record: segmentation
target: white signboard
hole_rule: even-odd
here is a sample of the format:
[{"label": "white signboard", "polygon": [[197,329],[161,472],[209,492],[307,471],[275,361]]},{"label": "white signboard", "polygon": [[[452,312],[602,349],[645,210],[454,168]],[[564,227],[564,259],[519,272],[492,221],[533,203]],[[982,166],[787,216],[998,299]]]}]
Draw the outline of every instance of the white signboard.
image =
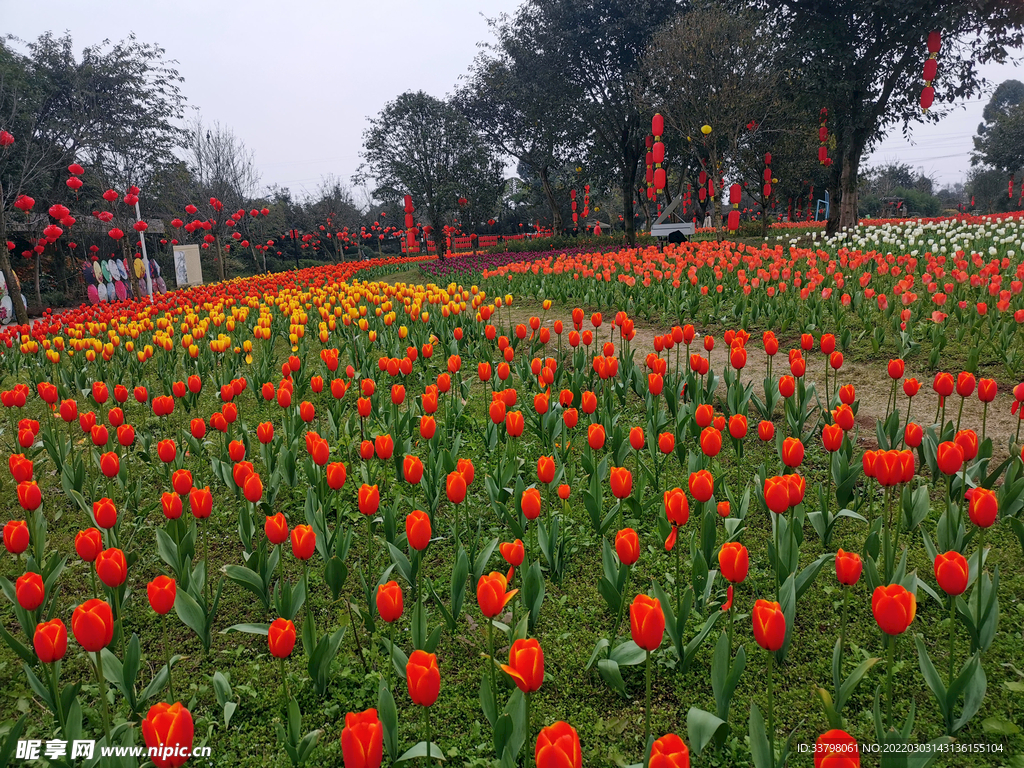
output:
[{"label": "white signboard", "polygon": [[191,244],[189,245],[176,245],[173,252],[176,283],[179,289],[201,284],[203,280],[199,245]]}]

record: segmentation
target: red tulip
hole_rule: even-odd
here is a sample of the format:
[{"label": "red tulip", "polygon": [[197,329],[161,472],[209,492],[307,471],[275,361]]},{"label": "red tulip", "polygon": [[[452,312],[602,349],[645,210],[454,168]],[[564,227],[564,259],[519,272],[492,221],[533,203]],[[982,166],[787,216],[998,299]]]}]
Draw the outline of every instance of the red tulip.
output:
[{"label": "red tulip", "polygon": [[647,651],[657,650],[663,639],[665,628],[665,617],[659,601],[644,594],[637,594],[630,606],[630,620],[631,636],[636,645]]},{"label": "red tulip", "polygon": [[341,734],[342,755],[345,768],[380,768],[383,757],[383,725],[378,716],[376,709],[371,708],[359,713],[346,713],[345,724]]},{"label": "red tulip", "polygon": [[376,484],[371,486],[364,483],[360,488],[358,495],[358,507],[361,514],[368,516],[376,514],[379,508],[380,500],[379,488]]},{"label": "red tulip", "polygon": [[505,575],[496,571],[480,576],[477,587],[477,601],[484,616],[491,619],[499,615],[518,592],[518,590],[507,591],[507,580]]},{"label": "red tulip", "polygon": [[173,608],[176,596],[176,582],[171,578],[165,575],[159,575],[147,585],[147,595],[151,606],[155,613],[162,615],[166,614]]},{"label": "red tulip", "polygon": [[970,495],[968,509],[969,517],[972,523],[981,528],[991,527],[997,520],[999,508],[996,493],[992,490],[981,487],[977,487],[968,491]]},{"label": "red tulip", "polygon": [[113,637],[114,623],[112,611],[108,603],[98,599],[91,599],[75,608],[72,617],[72,630],[76,640],[87,652],[99,652],[110,643]]},{"label": "red tulip", "polygon": [[749,553],[743,545],[737,542],[726,542],[721,548],[718,556],[720,571],[725,579],[733,584],[740,584],[746,579],[749,569]]},{"label": "red tulip", "polygon": [[76,552],[81,559],[86,562],[93,562],[103,549],[102,536],[99,530],[95,528],[89,528],[76,533],[75,546]]},{"label": "red tulip", "polygon": [[524,693],[530,693],[539,690],[543,682],[544,674],[544,655],[538,640],[534,639],[518,639],[513,642],[509,652],[509,663],[501,666],[502,670],[511,677],[516,686]]},{"label": "red tulip", "polygon": [[849,733],[838,729],[831,729],[817,738],[814,748],[814,768],[860,768],[860,757],[858,743]]},{"label": "red tulip", "polygon": [[785,638],[786,626],[785,617],[779,603],[758,599],[752,612],[753,630],[756,642],[764,649],[771,652],[779,650],[782,646]]},{"label": "red tulip", "polygon": [[424,512],[420,510],[414,510],[406,517],[406,534],[410,547],[417,551],[422,551],[426,549],[430,542],[432,535],[431,523],[428,515]]},{"label": "red tulip", "polygon": [[414,703],[420,706],[429,707],[435,703],[439,694],[440,684],[440,675],[436,655],[417,649],[409,657],[406,669],[407,686],[410,697]]},{"label": "red tulip", "polygon": [[209,517],[212,512],[212,494],[208,485],[202,489],[194,488],[189,492],[190,509],[193,515],[198,519],[204,519]]},{"label": "red tulip", "polygon": [[277,658],[287,658],[291,653],[296,641],[296,632],[294,624],[290,621],[283,618],[277,618],[270,626],[268,630],[268,645],[270,653]]},{"label": "red tulip", "polygon": [[403,592],[397,581],[392,580],[384,584],[379,585],[376,594],[376,604],[379,615],[384,622],[390,623],[401,617],[403,610]]},{"label": "red tulip", "polygon": [[934,563],[934,575],[939,586],[943,591],[952,596],[959,596],[967,589],[969,578],[969,566],[965,557],[957,551],[950,551],[936,556]]},{"label": "red tulip", "polygon": [[872,611],[879,628],[888,635],[895,636],[904,633],[914,619],[916,612],[916,600],[914,595],[898,584],[894,584],[887,586],[880,586],[876,588],[872,596]]},{"label": "red tulip", "polygon": [[690,768],[690,754],[685,742],[677,734],[667,734],[653,742],[647,768]]},{"label": "red tulip", "polygon": [[616,553],[622,563],[628,566],[634,565],[639,558],[640,552],[640,545],[637,533],[631,528],[625,528],[617,532],[615,540],[615,547]]},{"label": "red tulip", "polygon": [[835,568],[838,581],[843,585],[847,586],[851,586],[857,583],[862,572],[863,564],[859,555],[854,552],[849,552],[839,549],[836,554],[835,559]]},{"label": "red tulip", "polygon": [[141,726],[144,742],[150,751],[149,755],[156,768],[178,768],[186,762],[192,750],[194,739],[194,723],[190,712],[179,701],[172,704],[160,702],[149,709],[146,719],[142,721]]},{"label": "red tulip", "polygon": [[96,558],[95,565],[97,575],[104,585],[113,588],[118,587],[124,583],[127,577],[127,563],[123,551],[117,548],[110,548],[102,551]]},{"label": "red tulip", "polygon": [[296,525],[292,530],[290,536],[293,554],[297,559],[305,561],[311,558],[315,551],[316,535],[312,528],[308,525]]},{"label": "red tulip", "polygon": [[37,655],[41,662],[47,664],[63,659],[67,651],[68,637],[66,626],[58,617],[49,621],[37,624],[33,638],[33,645]]},{"label": "red tulip", "polygon": [[537,768],[582,768],[582,753],[578,734],[572,726],[563,721],[558,721],[540,730],[537,740],[535,751],[535,763]]},{"label": "red tulip", "polygon": [[35,611],[45,600],[45,590],[42,578],[38,573],[28,571],[16,580],[15,589],[17,604],[26,611]]},{"label": "red tulip", "polygon": [[631,472],[626,467],[612,467],[610,471],[610,484],[613,495],[620,500],[629,497],[632,492],[633,481]]}]

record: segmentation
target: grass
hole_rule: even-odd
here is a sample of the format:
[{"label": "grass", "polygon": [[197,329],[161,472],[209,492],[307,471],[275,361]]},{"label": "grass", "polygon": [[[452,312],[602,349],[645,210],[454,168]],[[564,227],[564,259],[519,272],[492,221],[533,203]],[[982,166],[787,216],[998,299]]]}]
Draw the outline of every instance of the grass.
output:
[{"label": "grass", "polygon": [[[599,638],[609,636],[615,620],[598,593],[602,551],[574,483],[567,519],[571,543],[567,571],[561,584],[549,583],[535,634],[545,651],[547,678],[532,702],[533,728],[566,719],[579,730],[586,765],[627,765],[641,760],[644,686],[642,665],[623,670],[629,698],[618,697],[586,664]],[[282,720],[279,670],[262,637],[215,631],[213,649],[205,655],[198,638],[170,614],[171,650],[184,656],[173,672],[180,696],[196,718],[196,741],[207,740],[216,765],[287,766],[273,726]],[[362,602],[358,571],[365,559],[364,522],[356,510],[357,468],[345,455],[353,446],[341,444],[350,479],[341,493],[345,523],[355,532],[343,601],[333,602],[323,580],[323,563],[314,557],[310,573],[311,595],[306,607],[320,631],[348,626],[326,698],[314,695],[299,643],[285,666],[303,713],[303,730],[323,729],[310,765],[341,765],[340,733],[345,713],[375,706],[384,660],[377,637],[351,624],[345,601]],[[1020,734],[1003,737],[990,734],[992,718],[1019,726],[1024,718],[1020,646],[1024,624],[1024,570],[1020,544],[1003,524],[990,535],[989,571],[1000,568],[1000,628],[984,660],[989,692],[979,713],[957,738],[963,744],[991,744],[1003,752],[971,755],[969,765],[1019,767],[1024,741]],[[828,727],[814,688],[830,688],[830,665],[842,597],[829,562],[799,604],[791,653],[775,673],[777,744],[792,730],[795,744],[809,744]],[[452,765],[491,766],[494,762],[491,734],[477,698],[487,663],[485,627],[471,588],[456,632],[443,631],[438,651],[442,685],[432,716],[434,738]],[[754,599],[774,597],[774,578],[766,562],[771,528],[765,514],[753,509],[741,540],[750,549],[751,573],[736,594],[736,644],[746,647],[747,662],[733,701],[731,737],[723,752],[704,751],[696,765],[726,766],[751,764],[746,735],[750,702],[766,711],[766,654],[753,643],[749,614]],[[133,475],[144,490],[139,508],[127,511],[139,559],[129,569],[130,590],[124,616],[128,633],[139,633],[143,650],[142,686],[162,664],[160,624],[146,602],[145,584],[165,569],[156,551],[152,528],[162,523],[158,495],[166,486],[161,473],[133,462]],[[921,633],[938,668],[945,669],[948,611],[922,594],[917,619],[898,644],[895,683],[898,715],[905,715],[912,701],[916,708],[915,741],[924,742],[941,734],[941,718],[919,670],[911,635]],[[716,629],[685,674],[678,671],[672,650],[655,654],[651,732],[686,734],[686,715],[691,706],[715,711],[709,672]],[[70,555],[55,613],[69,624],[73,607],[92,595],[86,567],[73,553],[74,534],[89,523],[46,469],[41,480],[50,536],[48,547]],[[469,402],[460,456],[474,459],[477,478],[465,503],[482,540],[510,538],[488,506],[483,480],[490,466],[483,440],[483,394],[478,388]],[[28,714],[27,738],[54,738],[54,722],[27,685],[19,660],[0,645],[0,736],[20,714]],[[674,558],[665,552],[653,519],[627,520],[641,534],[642,554],[630,582],[631,595],[657,581],[673,595]],[[216,484],[214,514],[208,521],[212,567],[241,562],[234,491]],[[881,636],[870,613],[870,598],[863,578],[852,593],[847,658],[855,660],[883,655]],[[425,576],[446,596],[454,553],[450,533],[450,506],[444,503],[435,524],[435,540],[427,551]],[[877,664],[846,707],[850,732],[863,743],[875,740],[869,708],[876,685],[884,684],[884,662]],[[81,650],[72,640],[62,674],[63,682],[81,681],[87,733],[101,733],[96,690]],[[243,622],[270,622],[274,617],[240,588],[227,581],[215,629]],[[399,681],[395,689],[402,747],[422,739],[422,719]],[[126,411],[129,424],[167,434],[185,428],[191,415],[180,410],[160,423],[131,400]],[[251,433],[258,422],[279,416],[277,406],[264,403],[252,387],[242,395],[242,431]],[[217,669],[228,677],[238,707],[227,727],[210,679]],[[301,521],[305,487],[282,488],[275,505],[294,524]],[[830,548],[863,549],[864,524],[844,519]],[[910,566],[927,582],[934,582],[919,532],[908,538]],[[524,480],[532,481],[540,446],[528,427],[521,449]],[[825,473],[824,453],[809,447],[805,467],[809,492]],[[745,471],[764,462],[772,475],[778,470],[776,457],[757,448],[744,459]],[[825,551],[808,525],[800,562],[804,566]],[[625,428],[642,422],[642,407],[634,396],[617,416]],[[396,627],[396,643],[410,651],[408,588],[405,614]],[[673,459],[662,484],[686,488],[686,474]],[[727,446],[714,475],[733,478],[737,469]],[[0,574],[13,581],[21,573],[14,558],[0,557]],[[21,635],[11,607],[5,604],[0,619],[11,634]],[[285,577],[294,582],[301,568],[285,546]],[[0,499],[9,509],[18,510],[13,485],[5,480]],[[204,391],[198,413],[208,414],[218,406],[212,391]],[[186,463],[206,483],[211,471],[195,456]],[[692,517],[678,545],[686,547],[699,522]],[[119,695],[113,698],[117,721],[129,714]],[[498,632],[497,660],[507,660],[507,643]],[[418,269],[389,276],[388,281],[414,280]],[[790,765],[811,765],[810,754],[793,754]],[[431,627],[441,623],[440,611],[428,601]],[[406,387],[419,393],[437,371]],[[38,399],[32,400],[25,416],[42,417]],[[496,551],[485,570],[506,569]],[[704,616],[692,616],[686,635],[692,637]],[[963,756],[948,756],[937,765],[963,765]],[[925,528],[934,529],[937,497]],[[531,407],[525,391],[520,392],[520,408]],[[967,641],[962,628],[957,641],[962,653]],[[504,701],[512,689],[506,684],[499,700]],[[712,600],[725,597],[719,584]],[[76,449],[90,449],[80,438]]]}]

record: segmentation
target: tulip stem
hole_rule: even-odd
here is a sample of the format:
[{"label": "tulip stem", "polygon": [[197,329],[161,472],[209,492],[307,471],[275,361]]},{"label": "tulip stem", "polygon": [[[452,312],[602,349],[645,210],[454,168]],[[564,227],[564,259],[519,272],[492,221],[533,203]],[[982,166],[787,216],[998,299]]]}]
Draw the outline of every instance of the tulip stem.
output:
[{"label": "tulip stem", "polygon": [[50,669],[50,675],[52,683],[53,698],[55,709],[55,713],[62,732],[66,732],[66,724],[64,716],[56,668],[56,662],[52,662],[47,665]]},{"label": "tulip stem", "polygon": [[676,600],[676,610],[675,615],[677,619],[681,612],[682,594],[683,590],[681,582],[681,544],[677,541],[674,546],[675,550],[675,572]]},{"label": "tulip stem", "polygon": [[95,565],[93,561],[93,567],[90,568],[90,573],[92,588],[93,597],[94,599],[98,597],[98,589],[96,581]]},{"label": "tulip stem", "polygon": [[95,665],[94,667],[99,688],[99,694],[101,710],[107,744],[111,744],[110,731],[110,721],[106,694],[107,686],[103,671],[102,664],[101,651],[95,652]]},{"label": "tulip stem", "polygon": [[170,697],[167,703],[174,703],[175,699],[172,677],[170,657],[167,646],[167,616],[165,612],[162,617],[162,640],[163,650],[168,672],[168,682]]},{"label": "tulip stem", "polygon": [[394,622],[389,622],[388,625],[389,644],[388,653],[388,658],[386,662],[387,670],[387,684],[390,692],[391,687],[391,683],[393,664],[392,660],[393,656],[393,646]]},{"label": "tulip stem", "polygon": [[206,583],[207,603],[206,609],[209,610],[212,603],[211,581],[210,572],[209,541],[209,523],[203,525],[204,549],[205,547],[204,562],[204,575]]},{"label": "tulip stem", "polygon": [[286,672],[284,658],[279,657],[279,663],[283,686],[282,688],[284,712],[287,716],[288,704],[290,697],[289,689]]},{"label": "tulip stem", "polygon": [[966,398],[961,396],[961,402],[958,414],[957,424],[955,432],[959,432],[964,404]]},{"label": "tulip stem", "polygon": [[[847,584],[843,589],[844,596],[839,637],[838,677],[836,681],[837,685],[842,678],[842,671],[843,657],[845,646],[845,638],[848,618],[849,596],[851,589]],[[839,692],[838,687],[835,692],[837,700]]]},{"label": "tulip stem", "polygon": [[883,563],[884,578],[887,585],[891,579],[892,571],[892,547],[890,535],[891,521],[891,489],[887,487],[885,490],[885,517]]},{"label": "tulip stem", "polygon": [[531,738],[531,713],[530,704],[531,694],[528,692],[524,694],[525,705],[526,747],[526,752],[524,764],[528,768],[530,764],[530,756],[532,751],[529,746],[532,743]]},{"label": "tulip stem", "polygon": [[895,642],[897,637],[888,635],[887,674],[887,727],[891,729],[892,725],[893,694],[892,693]]},{"label": "tulip stem", "polygon": [[955,642],[956,602],[956,596],[950,595],[950,613],[949,618],[950,622],[949,645],[949,655],[948,668],[949,670],[947,688],[951,688],[953,684],[955,664],[954,646]]},{"label": "tulip stem", "polygon": [[371,581],[373,576],[372,563],[373,542],[372,519],[372,515],[366,515],[367,525],[367,575],[371,577]]},{"label": "tulip stem", "polygon": [[651,654],[650,650],[646,650],[646,656],[645,663],[646,667],[645,674],[646,685],[645,704],[645,715],[644,719],[645,729],[644,740],[645,748],[649,741],[650,731],[649,717],[651,706]]},{"label": "tulip stem", "polygon": [[986,401],[983,406],[983,423],[981,439],[983,443],[985,439],[986,429],[987,415],[988,401]]},{"label": "tulip stem", "polygon": [[620,604],[615,626],[608,649],[609,657],[614,643],[617,638],[623,615],[624,608],[627,601],[626,598],[631,570],[627,565],[626,576],[622,592],[620,596]]},{"label": "tulip stem", "polygon": [[774,714],[773,704],[774,692],[773,678],[774,662],[774,654],[770,650],[768,653],[768,733],[770,745],[769,754],[769,767],[774,768],[775,764],[775,751],[774,747],[775,741]]},{"label": "tulip stem", "polygon": [[489,652],[488,665],[492,697],[497,700],[496,680],[494,666],[493,618],[488,618],[487,623],[488,651]]},{"label": "tulip stem", "polygon": [[982,625],[986,614],[984,602],[984,573],[983,569],[984,565],[985,527],[980,527],[978,531],[979,542],[978,543],[978,565],[977,569],[978,587],[978,612],[977,625],[979,636],[982,634]]},{"label": "tulip stem", "polygon": [[431,742],[432,736],[431,732],[430,711],[430,707],[424,707],[424,713],[426,736],[426,764],[429,765],[431,758]]}]

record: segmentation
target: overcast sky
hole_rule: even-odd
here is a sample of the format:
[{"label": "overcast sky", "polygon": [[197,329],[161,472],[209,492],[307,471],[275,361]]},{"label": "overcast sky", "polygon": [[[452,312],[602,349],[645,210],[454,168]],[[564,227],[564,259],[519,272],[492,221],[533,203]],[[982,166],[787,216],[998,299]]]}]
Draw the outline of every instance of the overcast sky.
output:
[{"label": "overcast sky", "polygon": [[[161,43],[185,79],[183,91],[191,107],[198,109],[205,121],[227,124],[253,151],[265,185],[280,184],[299,194],[314,190],[321,177],[332,174],[348,181],[357,168],[365,119],[377,113],[384,103],[405,90],[422,90],[439,97],[451,92],[475,56],[478,42],[489,37],[485,17],[515,10],[519,0],[374,0],[332,2],[251,0],[242,3],[148,0],[107,0],[100,6],[88,3],[50,3],[0,0],[0,32],[29,40],[48,30],[72,32],[76,49],[108,39],[118,40],[133,32],[143,41]],[[969,166],[971,140],[987,97],[969,102],[938,124],[916,127],[909,145],[896,130],[877,148],[867,164],[901,161],[920,169],[942,185],[963,181]],[[1023,69],[1007,65],[985,67],[984,74],[996,83],[1011,77],[1024,79]]]}]

